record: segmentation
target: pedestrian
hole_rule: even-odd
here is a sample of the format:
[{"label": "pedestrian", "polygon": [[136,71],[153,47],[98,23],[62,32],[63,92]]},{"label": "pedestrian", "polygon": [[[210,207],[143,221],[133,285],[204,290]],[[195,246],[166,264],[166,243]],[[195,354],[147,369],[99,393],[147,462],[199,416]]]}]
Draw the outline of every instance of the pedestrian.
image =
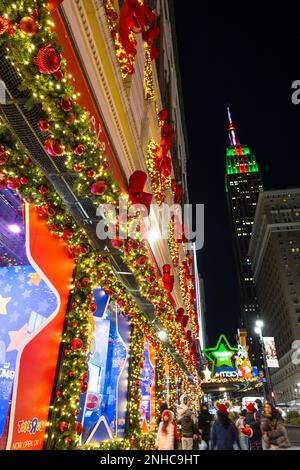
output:
[{"label": "pedestrian", "polygon": [[160,404],[159,409],[160,410],[159,415],[157,418],[156,423],[157,426],[159,426],[159,425],[162,420],[162,414],[165,410],[169,409],[168,404],[165,402],[164,402]]},{"label": "pedestrian", "polygon": [[243,432],[243,431],[245,427],[245,420],[247,413],[246,409],[242,409],[244,410],[241,410],[235,423],[237,428],[239,432],[239,437],[241,448],[241,450],[249,450],[249,445],[248,438]]},{"label": "pedestrian", "polygon": [[177,442],[178,438],[176,429],[176,425],[174,419],[174,414],[171,410],[165,409],[162,414],[162,419],[159,425],[156,440],[156,448],[159,450],[174,450],[175,446],[175,439]]},{"label": "pedestrian", "polygon": [[182,450],[193,450],[194,441],[198,440],[198,428],[194,414],[189,405],[189,401],[187,396],[183,395],[181,398],[181,406],[178,413],[178,418],[177,422],[181,427],[181,436]]},{"label": "pedestrian", "polygon": [[209,412],[207,404],[203,404],[200,411],[198,419],[198,427],[201,434],[201,440],[204,441],[207,446],[207,450],[209,450],[210,432],[211,424],[212,420],[212,416]]},{"label": "pedestrian", "polygon": [[261,420],[261,430],[264,442],[266,446],[266,450],[278,450],[290,448],[291,446],[284,423],[283,419],[280,412],[275,408],[273,404],[269,403],[265,403]]},{"label": "pedestrian", "polygon": [[239,440],[238,431],[235,425],[231,420],[228,415],[228,411],[225,405],[219,404],[217,412],[217,417],[216,421],[212,424],[211,439],[211,446],[212,450],[234,450],[235,443],[240,450],[241,448]]},{"label": "pedestrian", "polygon": [[261,399],[256,399],[255,402],[257,410],[256,414],[258,421],[260,421],[262,416],[263,410],[263,405]]},{"label": "pedestrian", "polygon": [[248,438],[249,442],[249,450],[263,450],[262,445],[262,434],[260,428],[260,421],[258,420],[257,413],[254,403],[251,402],[247,404],[246,408],[247,412],[244,422],[244,429],[242,429],[242,433]]}]

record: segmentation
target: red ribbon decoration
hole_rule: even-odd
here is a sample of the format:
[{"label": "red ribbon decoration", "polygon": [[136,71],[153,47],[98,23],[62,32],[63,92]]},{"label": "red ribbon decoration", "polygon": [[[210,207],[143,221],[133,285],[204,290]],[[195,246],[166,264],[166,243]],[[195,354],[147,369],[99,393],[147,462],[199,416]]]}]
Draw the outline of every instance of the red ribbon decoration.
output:
[{"label": "red ribbon decoration", "polygon": [[170,274],[170,266],[169,264],[165,264],[163,267],[163,281],[164,289],[165,291],[166,289],[168,298],[174,308],[176,307],[176,303],[173,298],[171,294],[174,284],[174,276]]},{"label": "red ribbon decoration", "polygon": [[160,28],[154,25],[156,17],[155,13],[146,5],[146,0],[144,0],[144,4],[142,4],[137,0],[125,0],[121,8],[120,15],[119,29],[120,41],[124,48],[127,54],[136,55],[136,41],[129,38],[131,33],[132,32],[136,34],[142,33],[144,41],[149,45],[151,57],[152,60],[156,59],[159,54],[153,45],[154,41],[160,33]]},{"label": "red ribbon decoration", "polygon": [[141,204],[145,206],[147,213],[144,215],[150,215],[150,205],[152,201],[152,194],[143,191],[147,179],[147,175],[145,172],[137,170],[130,176],[129,181],[129,199],[132,204]]}]

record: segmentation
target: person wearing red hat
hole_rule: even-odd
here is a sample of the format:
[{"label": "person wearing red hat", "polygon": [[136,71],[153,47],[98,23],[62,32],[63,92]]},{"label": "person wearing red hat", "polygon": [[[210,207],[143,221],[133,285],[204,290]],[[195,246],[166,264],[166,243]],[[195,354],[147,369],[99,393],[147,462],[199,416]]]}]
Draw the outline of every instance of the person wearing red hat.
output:
[{"label": "person wearing red hat", "polygon": [[260,428],[260,421],[258,417],[256,408],[254,403],[251,402],[246,405],[247,412],[246,417],[244,421],[244,428],[242,431],[244,435],[248,438],[249,442],[249,450],[263,450],[262,443],[262,436]]},{"label": "person wearing red hat", "polygon": [[217,418],[212,427],[211,438],[211,446],[212,450],[234,450],[234,445],[235,443],[240,450],[241,448],[239,438],[238,431],[235,425],[229,417],[228,410],[224,404],[219,404],[217,411]]}]

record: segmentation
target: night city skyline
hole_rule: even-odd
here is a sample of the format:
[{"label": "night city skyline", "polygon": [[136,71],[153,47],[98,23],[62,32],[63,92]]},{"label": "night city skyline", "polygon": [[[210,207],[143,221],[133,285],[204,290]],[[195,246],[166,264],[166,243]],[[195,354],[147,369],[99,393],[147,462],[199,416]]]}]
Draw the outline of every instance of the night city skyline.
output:
[{"label": "night city skyline", "polygon": [[[205,234],[204,247],[198,256],[200,272],[204,279],[206,303],[206,318],[209,340],[213,344],[219,335],[214,326],[217,319],[220,332],[225,332],[231,339],[240,322],[237,282],[224,184],[226,148],[229,144],[227,129],[228,125],[226,108],[229,104],[240,143],[248,145],[256,157],[266,190],[300,186],[300,160],[298,156],[300,107],[292,103],[292,82],[299,77],[299,63],[294,59],[300,47],[300,38],[297,28],[292,28],[293,21],[276,16],[256,18],[254,35],[252,18],[238,22],[233,18],[206,14],[200,15],[200,4],[194,8],[199,8],[199,14],[191,15],[179,9],[178,3],[174,1],[180,65],[189,149],[188,176],[190,184],[189,193],[191,202],[205,204]],[[198,56],[196,73],[192,63]]]}]

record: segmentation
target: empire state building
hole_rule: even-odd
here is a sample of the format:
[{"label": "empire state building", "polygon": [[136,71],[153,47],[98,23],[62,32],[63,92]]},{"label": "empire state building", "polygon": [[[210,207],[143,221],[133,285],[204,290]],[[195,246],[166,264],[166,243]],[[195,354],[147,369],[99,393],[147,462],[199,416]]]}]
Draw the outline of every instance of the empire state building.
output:
[{"label": "empire state building", "polygon": [[248,256],[248,252],[253,226],[257,201],[258,201],[259,192],[263,190],[263,184],[261,174],[259,170],[255,156],[250,150],[248,146],[240,143],[237,137],[235,127],[232,120],[229,108],[227,108],[228,116],[228,125],[229,145],[226,150],[226,167],[225,184],[232,231],[235,258],[239,284],[241,312],[241,318],[245,327],[252,333],[255,321],[258,315],[259,309],[250,260]]}]

